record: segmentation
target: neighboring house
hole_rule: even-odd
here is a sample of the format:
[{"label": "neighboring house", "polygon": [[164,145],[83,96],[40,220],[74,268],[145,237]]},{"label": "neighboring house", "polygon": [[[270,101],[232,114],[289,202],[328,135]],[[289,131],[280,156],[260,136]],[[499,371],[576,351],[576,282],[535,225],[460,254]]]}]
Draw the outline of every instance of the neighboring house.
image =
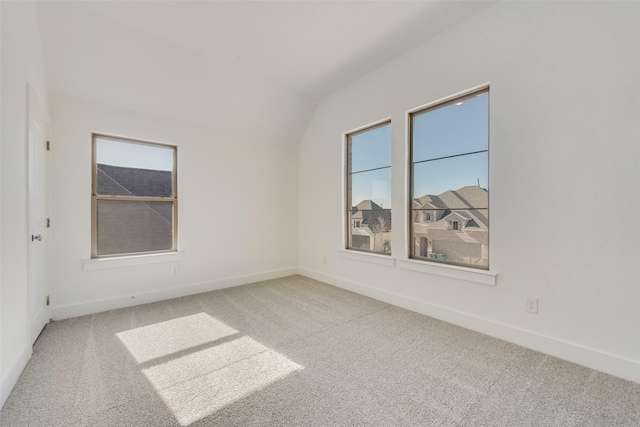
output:
[{"label": "neighboring house", "polygon": [[391,210],[383,208],[370,200],[364,200],[352,208],[351,223],[351,247],[359,249],[390,253],[391,251]]},{"label": "neighboring house", "polygon": [[[102,255],[167,250],[172,248],[173,224],[173,208],[171,202],[113,201],[100,200],[98,207],[98,253]],[[150,197],[172,197],[172,172],[155,170],[122,167],[97,164],[97,194],[108,195]]]},{"label": "neighboring house", "polygon": [[488,265],[488,191],[478,186],[466,186],[456,190],[450,190],[438,195],[427,195],[414,199],[413,205],[414,219],[414,252],[416,256],[459,262],[469,264]]}]

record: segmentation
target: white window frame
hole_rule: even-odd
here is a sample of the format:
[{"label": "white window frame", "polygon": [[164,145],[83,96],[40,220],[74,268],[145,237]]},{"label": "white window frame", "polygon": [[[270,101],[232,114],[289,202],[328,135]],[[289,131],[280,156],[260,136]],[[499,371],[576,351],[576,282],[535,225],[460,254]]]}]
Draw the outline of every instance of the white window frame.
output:
[{"label": "white window frame", "polygon": [[[178,211],[177,178],[178,173],[177,166],[177,146],[173,145],[134,138],[95,132],[91,134],[92,148],[92,192],[91,215],[92,230],[91,239],[91,259],[98,259],[119,258],[124,257],[145,256],[153,254],[177,253],[178,231]],[[97,195],[97,139],[107,139],[125,143],[137,144],[173,149],[172,193],[172,197],[149,197],[131,196]],[[97,205],[100,200],[118,201],[149,202],[171,202],[173,205],[172,244],[170,249],[155,251],[144,251],[129,253],[121,253],[102,255],[98,255],[98,214]]]},{"label": "white window frame", "polygon": [[[392,252],[384,253],[365,250],[349,247],[349,236],[350,228],[352,224],[348,210],[351,210],[351,202],[349,199],[349,144],[350,136],[385,125],[391,125],[392,121],[391,116],[377,121],[373,122],[348,131],[342,134],[342,156],[343,160],[342,169],[342,187],[343,191],[342,198],[343,201],[340,214],[343,219],[342,242],[340,250],[343,257],[352,259],[363,260],[360,255],[364,255],[366,261],[388,265],[395,266],[395,258],[392,257]],[[392,140],[390,150],[394,147]]]},{"label": "white window frame", "polygon": [[[430,109],[448,104],[464,97],[485,91],[490,95],[490,84],[486,83],[414,108],[406,112],[406,141],[405,150],[407,170],[405,182],[407,199],[405,217],[408,221],[405,228],[405,241],[408,258],[401,261],[406,268],[418,271],[432,272],[445,271],[464,271],[471,277],[487,276],[488,280],[487,284],[495,285],[495,273],[489,273],[490,269],[491,250],[489,246],[489,257],[487,266],[476,266],[420,257],[413,254],[414,239],[413,234],[413,155],[413,116]],[[488,176],[488,188],[491,189],[490,170],[490,155],[491,151],[490,122],[491,111],[489,97],[489,109],[488,113],[489,129],[487,152],[489,153]],[[489,226],[487,247],[491,240]],[[490,198],[489,196],[487,215],[490,211]]]}]

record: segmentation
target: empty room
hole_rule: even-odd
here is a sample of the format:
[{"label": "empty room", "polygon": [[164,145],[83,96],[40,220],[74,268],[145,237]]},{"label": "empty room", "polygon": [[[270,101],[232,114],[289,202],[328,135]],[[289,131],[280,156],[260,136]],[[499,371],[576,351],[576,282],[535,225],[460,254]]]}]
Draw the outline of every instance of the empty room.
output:
[{"label": "empty room", "polygon": [[640,209],[640,2],[586,1],[0,1],[0,426],[640,426],[640,231],[634,216]]}]

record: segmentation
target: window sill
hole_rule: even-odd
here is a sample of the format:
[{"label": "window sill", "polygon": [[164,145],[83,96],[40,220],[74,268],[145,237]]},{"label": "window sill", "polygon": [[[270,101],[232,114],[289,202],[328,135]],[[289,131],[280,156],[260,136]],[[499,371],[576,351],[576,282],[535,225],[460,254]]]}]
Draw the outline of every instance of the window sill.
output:
[{"label": "window sill", "polygon": [[415,260],[407,259],[398,261],[399,266],[404,269],[431,274],[478,283],[491,286],[496,286],[496,282],[497,274],[489,271],[456,266],[444,264],[438,264]]},{"label": "window sill", "polygon": [[175,252],[171,252],[155,254],[138,255],[122,257],[104,258],[98,258],[82,260],[82,265],[83,271],[89,271],[116,268],[144,265],[177,261],[183,261],[184,251],[179,251]]},{"label": "window sill", "polygon": [[340,257],[344,258],[363,262],[367,262],[387,266],[394,267],[396,259],[390,256],[373,253],[361,252],[342,249],[339,253]]}]

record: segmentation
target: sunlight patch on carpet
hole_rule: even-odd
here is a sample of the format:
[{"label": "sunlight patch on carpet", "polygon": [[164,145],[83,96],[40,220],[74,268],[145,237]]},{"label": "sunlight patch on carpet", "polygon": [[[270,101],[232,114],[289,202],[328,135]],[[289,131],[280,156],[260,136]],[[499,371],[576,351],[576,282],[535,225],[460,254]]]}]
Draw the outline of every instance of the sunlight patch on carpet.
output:
[{"label": "sunlight patch on carpet", "polygon": [[212,414],[230,404],[259,391],[297,371],[304,368],[248,336],[242,334],[205,313],[193,315],[122,332],[117,335],[140,366],[143,373],[172,413],[181,426],[187,426]]},{"label": "sunlight patch on carpet", "polygon": [[[202,375],[159,391],[160,396],[171,410],[179,423],[183,426],[187,426],[212,414],[230,404],[258,391],[284,378],[293,372],[302,370],[302,367],[276,352],[268,350],[251,357],[237,360],[220,369]],[[162,367],[153,374],[162,374]],[[173,369],[180,368],[178,363]]]},{"label": "sunlight patch on carpet", "polygon": [[238,333],[238,331],[213,318],[204,312],[129,330],[116,334],[139,364],[200,346]]}]

